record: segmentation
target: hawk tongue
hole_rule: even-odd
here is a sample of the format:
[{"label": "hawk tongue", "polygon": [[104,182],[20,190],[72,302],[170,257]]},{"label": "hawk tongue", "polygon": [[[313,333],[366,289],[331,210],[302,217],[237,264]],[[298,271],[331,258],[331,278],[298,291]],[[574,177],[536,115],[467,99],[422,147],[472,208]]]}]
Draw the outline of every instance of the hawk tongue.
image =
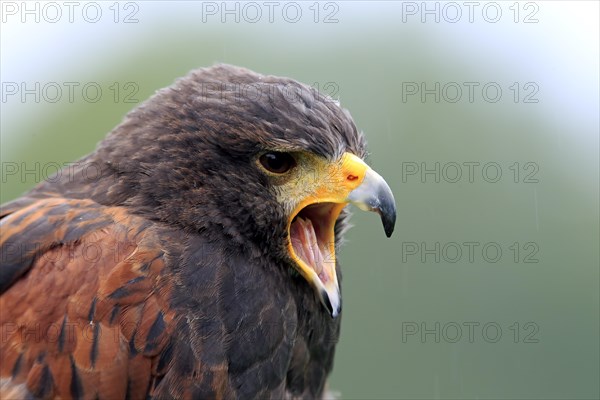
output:
[{"label": "hawk tongue", "polygon": [[323,253],[328,253],[326,250],[326,243],[322,250],[319,244],[318,236],[311,220],[298,216],[291,225],[290,230],[290,235],[293,249],[297,256],[301,259],[316,272],[320,279],[325,284],[329,279],[329,272],[325,267],[327,256]]}]

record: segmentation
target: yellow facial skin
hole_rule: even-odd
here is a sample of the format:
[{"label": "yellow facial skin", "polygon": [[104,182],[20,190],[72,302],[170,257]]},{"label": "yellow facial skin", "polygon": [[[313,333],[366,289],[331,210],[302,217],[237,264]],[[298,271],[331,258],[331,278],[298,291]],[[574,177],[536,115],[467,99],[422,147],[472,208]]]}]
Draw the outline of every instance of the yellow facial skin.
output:
[{"label": "yellow facial skin", "polygon": [[[385,181],[358,157],[350,153],[345,153],[337,160],[332,162],[312,154],[300,152],[292,153],[296,161],[296,166],[283,175],[271,174],[279,202],[283,205],[288,216],[288,238],[287,249],[299,272],[314,288],[323,303],[335,318],[341,310],[341,301],[336,271],[335,244],[334,228],[336,220],[345,206],[351,202],[365,210],[378,211],[381,215],[389,237],[395,220],[395,208],[393,196]],[[315,270],[295,254],[290,235],[291,224],[301,211],[307,207],[321,203],[322,207],[312,207],[312,218],[318,218],[323,229],[320,242],[328,247],[324,251],[326,256],[322,273],[320,278]]]}]

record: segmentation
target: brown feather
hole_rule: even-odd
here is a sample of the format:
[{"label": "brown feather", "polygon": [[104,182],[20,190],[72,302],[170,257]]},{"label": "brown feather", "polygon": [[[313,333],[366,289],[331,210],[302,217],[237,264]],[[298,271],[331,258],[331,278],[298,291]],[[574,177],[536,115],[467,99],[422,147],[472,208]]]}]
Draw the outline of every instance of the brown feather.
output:
[{"label": "brown feather", "polygon": [[[117,209],[92,207],[100,221],[108,221],[99,229],[90,228],[98,225],[94,218],[82,221],[81,216],[90,214],[90,202],[64,199],[41,200],[3,219],[3,242],[21,236],[27,241],[27,227],[31,227],[35,218],[42,222],[38,224],[40,248],[47,248],[46,252],[28,250],[22,257],[32,257],[32,264],[25,276],[14,283],[0,298],[0,323],[3,332],[1,373],[3,377],[11,377],[14,384],[24,383],[30,393],[46,398],[53,398],[56,389],[62,398],[69,398],[78,385],[73,383],[73,366],[84,397],[91,397],[91,393],[102,393],[103,398],[124,398],[128,387],[147,387],[151,377],[151,359],[142,357],[132,363],[146,366],[129,375],[130,352],[129,343],[135,331],[141,329],[135,339],[137,352],[144,351],[150,328],[158,315],[164,316],[169,314],[166,309],[161,310],[158,304],[166,305],[167,301],[158,302],[152,292],[163,264],[156,261],[161,252],[159,247],[152,253],[148,248],[138,253],[135,238],[151,240],[145,233],[130,235],[142,221]],[[163,317],[161,321],[165,326],[157,336],[152,338],[150,356],[156,356],[164,348],[167,332],[166,327],[173,319]],[[111,312],[117,307],[121,307],[117,317],[111,322]],[[77,229],[80,234],[67,240],[67,235]],[[67,204],[67,212],[59,213],[55,210]],[[18,360],[20,364],[18,373],[13,376],[13,370]],[[45,217],[43,213],[51,213],[53,217]],[[140,268],[146,264],[154,268]]]}]

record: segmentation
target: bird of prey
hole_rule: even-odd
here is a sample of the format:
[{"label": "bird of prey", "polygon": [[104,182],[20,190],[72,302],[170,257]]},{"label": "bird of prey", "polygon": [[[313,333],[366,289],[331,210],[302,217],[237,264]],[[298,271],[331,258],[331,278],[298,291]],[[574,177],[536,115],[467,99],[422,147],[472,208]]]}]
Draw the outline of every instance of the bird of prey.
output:
[{"label": "bird of prey", "polygon": [[1,208],[0,325],[0,398],[5,399],[231,399],[322,399],[340,330],[340,271],[335,254],[347,224],[348,204],[379,213],[387,236],[393,232],[396,214],[393,194],[383,178],[365,163],[366,144],[347,111],[333,100],[292,79],[263,75],[236,66],[218,65],[189,73],[130,112],[93,152]]}]

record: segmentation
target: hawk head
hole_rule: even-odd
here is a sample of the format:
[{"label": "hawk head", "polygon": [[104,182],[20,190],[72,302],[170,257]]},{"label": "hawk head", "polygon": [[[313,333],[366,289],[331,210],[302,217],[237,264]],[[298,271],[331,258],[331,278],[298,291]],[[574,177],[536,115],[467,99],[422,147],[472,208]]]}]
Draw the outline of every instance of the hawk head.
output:
[{"label": "hawk head", "polygon": [[363,161],[367,145],[347,112],[335,101],[312,88],[290,79],[257,74],[246,69],[225,65],[217,66],[193,71],[130,112],[122,123],[83,161],[96,163],[102,170],[102,178],[83,187],[80,182],[63,182],[68,191],[86,193],[102,204],[124,206],[145,217],[194,232],[209,234],[217,230],[226,235],[230,246],[252,257],[265,257],[281,268],[292,268],[304,277],[333,318],[339,314],[341,307],[335,244],[340,242],[347,217],[346,207],[350,202],[362,209],[379,212],[387,236],[392,235],[396,214],[393,195],[387,183]]}]

